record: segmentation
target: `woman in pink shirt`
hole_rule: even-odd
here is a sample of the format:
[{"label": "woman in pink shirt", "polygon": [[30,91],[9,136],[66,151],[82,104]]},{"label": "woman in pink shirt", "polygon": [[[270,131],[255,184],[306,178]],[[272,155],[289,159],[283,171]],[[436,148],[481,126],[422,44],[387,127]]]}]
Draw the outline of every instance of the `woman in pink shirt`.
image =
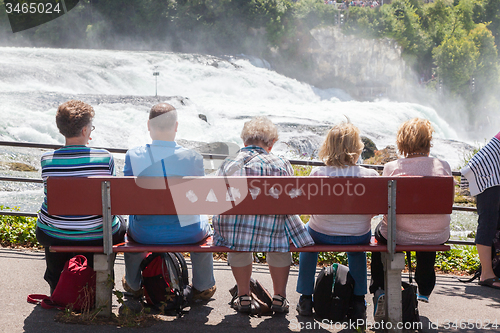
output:
[{"label": "woman in pink shirt", "polygon": [[[402,124],[398,130],[396,139],[399,152],[405,157],[388,163],[384,165],[383,176],[452,176],[451,169],[447,162],[429,156],[433,130],[430,121],[424,119],[414,118]],[[431,245],[444,243],[448,240],[450,231],[450,214],[426,215],[410,214],[412,215],[397,215],[396,243],[404,245],[419,244]],[[427,302],[435,284],[435,273],[434,268],[436,252],[416,252],[416,266],[415,279],[418,286],[418,293],[417,297],[419,301]],[[370,292],[375,293],[374,300],[375,309],[374,318],[383,318],[384,282],[384,273],[380,253],[375,251],[372,255]],[[375,236],[378,242],[386,243],[387,237],[387,219],[385,215],[383,221],[376,227]]]}]

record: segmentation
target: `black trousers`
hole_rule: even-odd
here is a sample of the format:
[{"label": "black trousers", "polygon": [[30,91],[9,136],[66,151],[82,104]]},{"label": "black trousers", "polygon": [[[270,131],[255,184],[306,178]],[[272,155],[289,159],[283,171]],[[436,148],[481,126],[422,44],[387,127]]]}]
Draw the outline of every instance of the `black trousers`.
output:
[{"label": "black trousers", "polygon": [[[419,294],[429,296],[432,292],[434,288],[436,280],[436,277],[434,268],[436,256],[436,252],[416,252],[416,263],[415,280],[417,284]],[[378,289],[385,289],[384,285],[385,281],[383,265],[380,252],[372,252],[371,273],[371,282],[369,287],[370,293],[374,293]],[[387,240],[380,234],[380,224],[375,231],[375,237],[380,244],[387,244]]]},{"label": "black trousers", "polygon": [[494,186],[489,188],[488,188],[481,193],[477,195],[477,202],[478,224],[475,240],[476,244],[487,246],[491,246],[497,230],[500,230],[500,186]]},{"label": "black trousers", "polygon": [[[60,252],[50,252],[48,247],[58,245],[69,246],[73,245],[78,246],[82,245],[85,246],[103,246],[103,240],[70,241],[52,237],[48,235],[41,229],[37,227],[36,230],[36,236],[39,243],[45,247],[46,270],[43,278],[48,282],[51,292],[55,289],[59,280],[62,271],[66,262],[73,257],[79,254],[84,255],[87,259],[87,264],[93,268],[93,253]],[[120,228],[113,236],[113,244],[117,244],[123,242],[126,229],[126,225],[123,219],[119,215],[120,221]]]}]

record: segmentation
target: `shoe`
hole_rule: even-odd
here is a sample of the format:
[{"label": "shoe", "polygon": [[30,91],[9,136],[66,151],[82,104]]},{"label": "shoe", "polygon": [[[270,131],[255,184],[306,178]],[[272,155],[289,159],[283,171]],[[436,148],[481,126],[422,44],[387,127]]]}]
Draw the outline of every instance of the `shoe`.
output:
[{"label": "shoe", "polygon": [[[273,302],[271,308],[272,311],[276,313],[288,313],[289,311],[289,304],[288,300],[284,297],[280,295],[274,295],[273,298]],[[275,304],[275,302],[279,302],[279,304]]]},{"label": "shoe", "polygon": [[200,291],[193,287],[193,293],[192,300],[201,300],[206,301],[210,300],[216,291],[216,287],[214,284],[214,286],[210,288],[203,291]]},{"label": "shoe", "polygon": [[143,304],[139,298],[128,298],[124,300],[122,304],[119,308],[119,315],[127,316],[127,315],[140,313],[144,308]]},{"label": "shoe", "polygon": [[429,303],[429,296],[422,295],[417,293],[417,300],[421,302],[428,303]]},{"label": "shoe", "polygon": [[313,305],[312,296],[308,297],[305,297],[302,295],[299,300],[299,302],[296,307],[296,309],[299,315],[304,316],[312,316],[313,314]]},{"label": "shoe", "polygon": [[251,308],[252,302],[252,297],[247,295],[240,295],[242,296],[238,296],[231,304],[231,307],[235,309],[239,312],[242,313],[246,313],[250,314],[251,312],[252,306]]},{"label": "shoe", "polygon": [[126,293],[124,294],[127,296],[131,296],[136,299],[141,299],[143,295],[143,289],[141,288],[138,290],[133,290],[128,284],[125,278],[125,276],[123,276],[122,281],[122,286]]},{"label": "shoe", "polygon": [[485,286],[496,289],[500,289],[500,287],[493,284],[496,283],[500,283],[500,278],[496,277],[494,278],[486,279],[483,281],[479,280],[478,283],[478,285],[483,286]]},{"label": "shoe", "polygon": [[385,317],[385,294],[384,290],[380,289],[378,289],[375,293],[373,298],[374,310],[374,320],[378,322],[384,319]]}]

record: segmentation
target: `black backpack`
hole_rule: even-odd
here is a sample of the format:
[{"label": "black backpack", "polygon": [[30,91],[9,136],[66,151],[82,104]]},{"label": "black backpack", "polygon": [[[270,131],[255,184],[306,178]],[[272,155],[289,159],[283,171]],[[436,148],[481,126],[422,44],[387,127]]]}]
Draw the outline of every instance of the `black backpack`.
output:
[{"label": "black backpack", "polygon": [[188,279],[188,271],[185,259],[180,253],[150,253],[141,263],[143,289],[146,303],[162,312],[175,311],[178,315],[182,315],[182,309],[187,306],[192,296],[192,291]]},{"label": "black backpack", "polygon": [[354,280],[349,272],[349,267],[335,263],[322,269],[317,278],[314,290],[314,309],[317,315],[323,318],[331,320],[335,322],[346,322],[348,313],[353,298],[354,284]]},{"label": "black backpack", "polygon": [[[495,236],[493,240],[491,254],[492,252],[492,265],[493,271],[495,275],[496,276],[500,278],[500,230],[497,230]],[[480,278],[481,272],[481,267],[480,265],[478,269],[470,279],[462,279],[458,278],[459,281],[466,283],[471,282],[475,280]]]}]

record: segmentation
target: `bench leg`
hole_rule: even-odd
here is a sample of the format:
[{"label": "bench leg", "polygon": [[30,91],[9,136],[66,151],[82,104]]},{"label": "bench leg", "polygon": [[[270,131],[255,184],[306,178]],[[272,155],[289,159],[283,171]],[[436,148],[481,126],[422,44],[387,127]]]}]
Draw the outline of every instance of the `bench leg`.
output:
[{"label": "bench leg", "polygon": [[112,292],[114,285],[114,266],[115,254],[108,255],[100,253],[94,253],[94,269],[96,273],[96,309],[100,309],[99,316],[111,317],[112,301]]},{"label": "bench leg", "polygon": [[401,332],[402,330],[397,328],[398,323],[402,323],[402,302],[401,279],[401,271],[405,268],[404,253],[395,253],[393,262],[391,261],[388,253],[382,253],[382,261],[384,266],[385,278],[385,310],[387,323],[392,323],[385,327],[389,328],[393,328],[386,331],[391,332]]}]

